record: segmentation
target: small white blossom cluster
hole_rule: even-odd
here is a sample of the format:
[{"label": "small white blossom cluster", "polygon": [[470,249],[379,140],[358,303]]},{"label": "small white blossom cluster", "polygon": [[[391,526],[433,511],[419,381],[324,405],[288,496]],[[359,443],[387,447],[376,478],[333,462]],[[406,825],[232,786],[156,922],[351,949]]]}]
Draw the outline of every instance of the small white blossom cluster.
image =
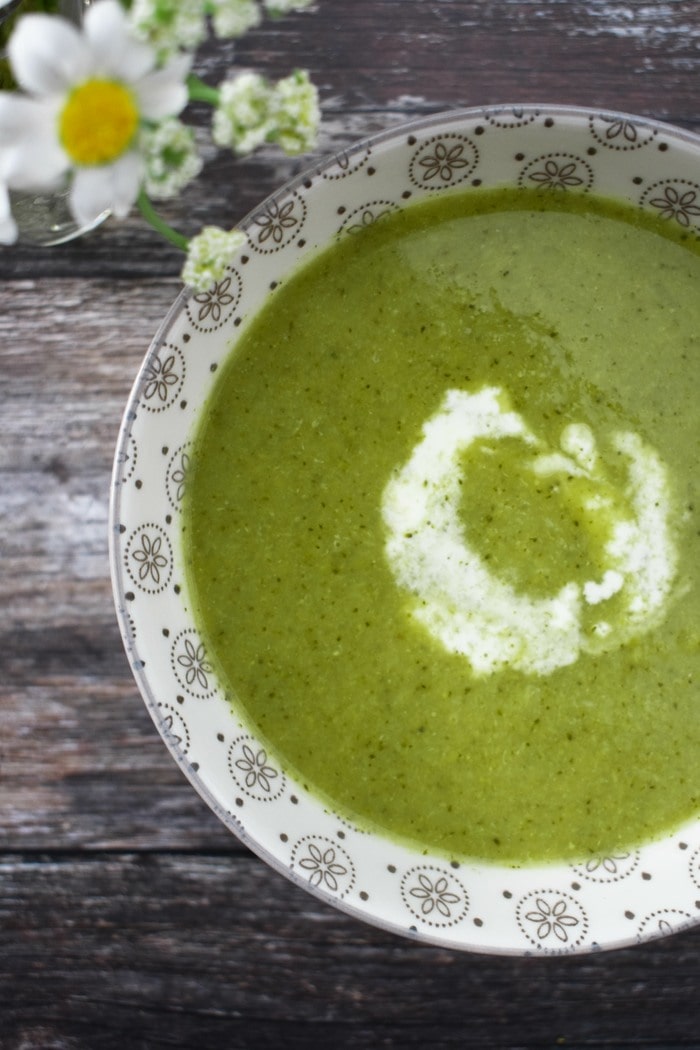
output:
[{"label": "small white blossom cluster", "polygon": [[311,149],[315,142],[320,121],[320,108],[317,89],[312,83],[306,71],[298,70],[291,75],[278,81],[272,93],[271,115],[274,127],[270,139],[277,144],[289,155],[297,155]]},{"label": "small white blossom cluster", "polygon": [[274,142],[290,155],[299,154],[309,149],[315,141],[320,118],[320,111],[317,91],[305,71],[298,71],[274,84],[257,73],[246,72],[222,83],[219,89],[220,99],[212,121],[212,136],[217,146],[230,148],[240,155],[248,154],[266,142]]},{"label": "small white blossom cluster", "polygon": [[198,235],[191,239],[186,261],[181,275],[184,282],[197,290],[205,290],[217,282],[221,281],[233,256],[247,241],[246,235],[241,231],[235,229],[227,231],[214,226],[205,226]]},{"label": "small white blossom cluster", "polygon": [[262,5],[256,0],[170,0],[133,0],[131,7],[131,22],[138,35],[154,47],[161,56],[165,56],[181,48],[188,50],[194,49],[207,37],[207,16],[210,14],[215,35],[222,38],[239,37],[259,24],[264,10],[273,17],[309,7],[314,0],[263,0]]},{"label": "small white blossom cluster", "polygon": [[151,45],[162,60],[178,49],[193,51],[206,39],[206,22],[202,0],[133,0],[130,10],[130,23],[136,35]]},{"label": "small white blossom cluster", "polygon": [[262,20],[261,12],[256,0],[214,0],[212,19],[215,34],[221,38],[232,38],[239,37],[259,24]]},{"label": "small white blossom cluster", "polygon": [[265,142],[269,129],[269,108],[270,88],[264,77],[254,72],[245,72],[232,79],[223,82],[219,87],[219,104],[214,113],[212,121],[212,138],[218,146],[231,148],[240,154],[250,153]]},{"label": "small white blossom cluster", "polygon": [[193,130],[175,118],[168,118],[157,124],[143,129],[141,133],[140,146],[145,165],[143,188],[150,199],[158,200],[177,196],[185,186],[197,177],[202,169],[203,163],[197,151]]}]

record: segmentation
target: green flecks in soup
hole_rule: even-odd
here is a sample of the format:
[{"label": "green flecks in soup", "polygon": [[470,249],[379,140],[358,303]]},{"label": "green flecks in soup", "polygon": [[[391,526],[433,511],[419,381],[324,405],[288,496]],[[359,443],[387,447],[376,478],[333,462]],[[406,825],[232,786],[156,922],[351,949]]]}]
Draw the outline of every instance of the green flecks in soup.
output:
[{"label": "green flecks in soup", "polygon": [[695,244],[637,210],[587,197],[540,195],[504,190],[457,195],[416,205],[331,248],[279,287],[241,339],[218,379],[198,428],[182,516],[189,585],[202,635],[224,683],[236,696],[250,723],[311,789],[356,820],[437,851],[513,863],[599,855],[655,837],[700,811],[700,598],[697,582],[700,530],[695,508],[699,429],[700,255]]}]

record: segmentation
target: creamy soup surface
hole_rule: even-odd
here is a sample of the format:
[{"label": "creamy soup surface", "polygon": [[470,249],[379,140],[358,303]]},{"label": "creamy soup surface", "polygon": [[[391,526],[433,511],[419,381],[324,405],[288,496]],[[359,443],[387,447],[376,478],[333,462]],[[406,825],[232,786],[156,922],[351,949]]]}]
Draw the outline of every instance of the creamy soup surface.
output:
[{"label": "creamy soup surface", "polygon": [[210,660],[251,728],[305,786],[350,820],[445,855],[519,864],[613,854],[671,830],[700,811],[700,533],[695,492],[700,456],[700,253],[695,237],[630,207],[586,196],[505,190],[467,192],[417,204],[337,243],[279,286],[223,364],[196,430],[182,520],[189,593]]}]

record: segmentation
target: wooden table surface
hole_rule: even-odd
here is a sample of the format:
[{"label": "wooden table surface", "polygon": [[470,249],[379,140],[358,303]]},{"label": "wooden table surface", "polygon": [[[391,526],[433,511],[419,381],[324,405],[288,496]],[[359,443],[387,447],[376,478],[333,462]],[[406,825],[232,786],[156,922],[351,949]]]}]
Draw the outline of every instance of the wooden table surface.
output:
[{"label": "wooden table surface", "polygon": [[[365,925],[316,901],[264,865],[230,835],[189,786],[161,743],[133,682],[117,629],[108,574],[107,523],[111,462],[121,414],[141,357],[179,288],[180,258],[133,216],[58,249],[0,249],[0,610],[0,1046],[5,1050],[195,1047],[218,1048],[699,1047],[700,928],[653,944],[593,956],[531,960],[476,956],[422,946]],[[318,156],[410,117],[461,105],[549,101],[621,109],[700,131],[700,4],[693,0],[319,0],[316,10],[268,22],[237,45],[236,62],[279,77],[297,66],[308,68],[320,89],[325,119]],[[166,214],[190,233],[206,221],[229,226],[305,163],[266,150],[238,163],[214,155],[200,180]],[[198,68],[214,82],[234,60],[231,46],[206,47]]]}]

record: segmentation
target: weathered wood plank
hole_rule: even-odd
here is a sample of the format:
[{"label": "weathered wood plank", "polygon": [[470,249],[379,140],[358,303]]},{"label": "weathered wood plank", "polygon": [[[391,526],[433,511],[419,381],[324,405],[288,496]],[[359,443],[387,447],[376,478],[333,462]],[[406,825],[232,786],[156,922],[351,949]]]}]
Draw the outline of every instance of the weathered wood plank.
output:
[{"label": "weathered wood plank", "polygon": [[[98,677],[99,647],[90,673],[67,671],[62,675],[37,669],[34,673],[40,680],[36,685],[0,689],[0,707],[3,713],[3,740],[0,749],[0,849],[50,850],[55,848],[97,851],[105,849],[221,849],[233,853],[246,851],[198,797],[170,757],[132,683],[125,662],[123,678]],[[84,642],[59,635],[56,643],[70,645],[75,653]],[[116,651],[120,641],[112,631],[106,634]]]},{"label": "weathered wood plank", "polygon": [[0,314],[0,533],[3,542],[0,582],[0,708],[4,714],[0,752],[0,845],[4,848],[186,848],[242,849],[191,789],[167,753],[137,693],[120,640],[111,595],[108,559],[108,504],[112,458],[120,419],[134,375],[152,334],[177,292],[177,281],[113,283],[94,279],[6,283],[2,292],[11,309]]},{"label": "weathered wood plank", "polygon": [[48,514],[39,504],[42,488],[48,500],[64,492],[68,501],[77,499],[82,492],[94,500],[101,498],[100,483],[108,484],[119,424],[136,372],[157,327],[181,287],[176,280],[138,282],[79,279],[5,282],[0,288],[3,308],[0,314],[0,405],[2,412],[3,441],[0,447],[0,468],[6,475],[2,503],[12,499],[14,511],[24,499],[28,513]]},{"label": "weathered wood plank", "polygon": [[40,1050],[53,1045],[79,1048],[227,1046],[252,1048],[338,1046],[351,1048],[384,1047],[686,1047],[697,1046],[695,999],[700,933],[606,955],[533,960],[488,958],[423,947],[362,924],[315,901],[251,857],[117,854],[102,858],[5,856],[1,866],[0,915],[4,931],[0,965],[0,1007],[3,1016],[2,1045],[7,1050]]}]

